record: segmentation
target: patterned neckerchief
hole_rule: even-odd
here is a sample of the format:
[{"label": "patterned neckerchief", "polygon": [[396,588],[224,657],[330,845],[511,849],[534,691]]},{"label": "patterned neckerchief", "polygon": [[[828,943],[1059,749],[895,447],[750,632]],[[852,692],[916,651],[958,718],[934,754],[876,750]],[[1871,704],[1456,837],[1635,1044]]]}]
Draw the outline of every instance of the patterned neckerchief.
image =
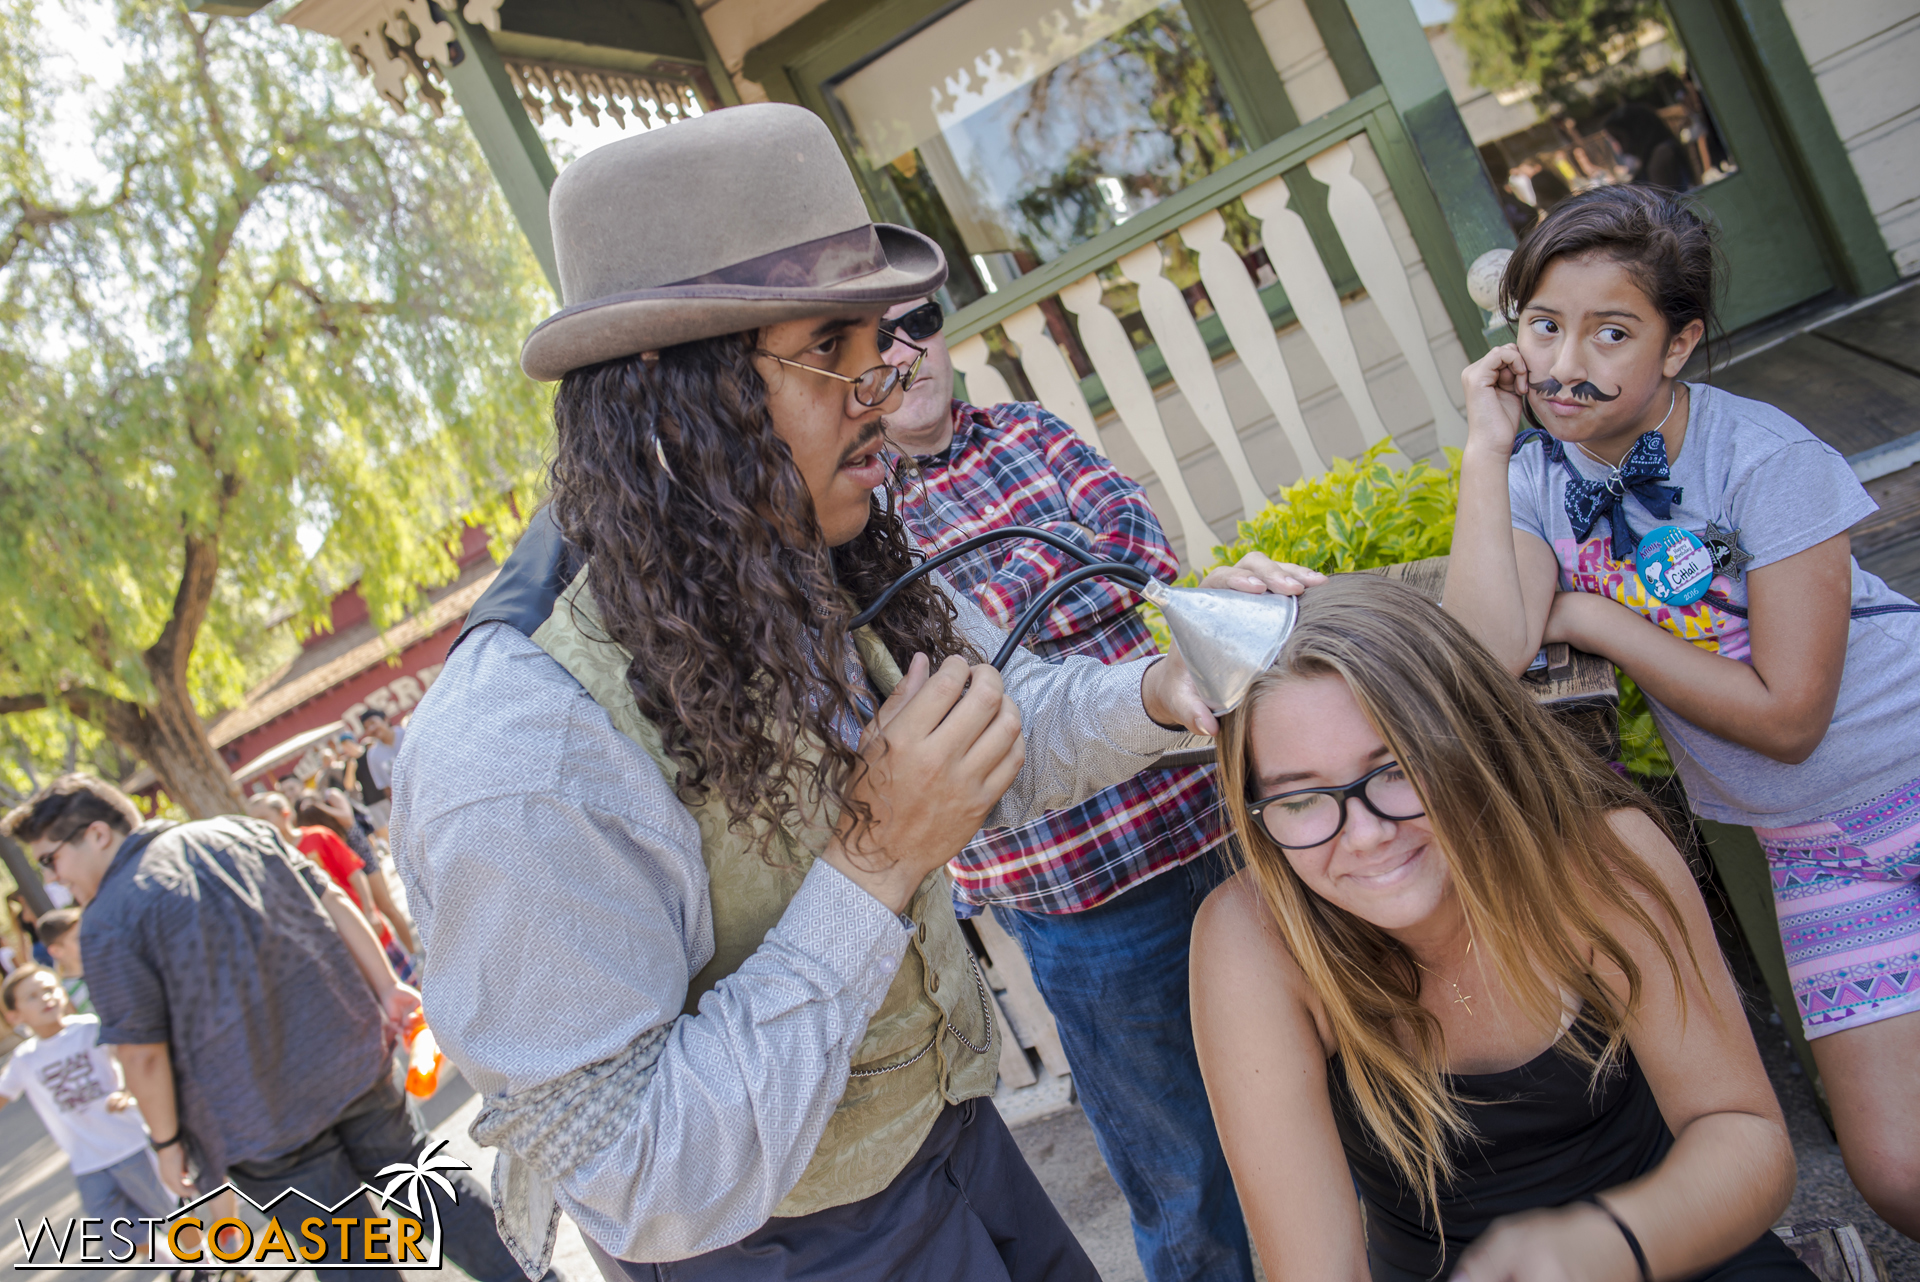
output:
[{"label": "patterned neckerchief", "polygon": [[1633,559],[1640,537],[1632,530],[1621,501],[1630,493],[1658,520],[1670,519],[1673,505],[1682,501],[1682,488],[1664,484],[1671,476],[1663,434],[1657,430],[1641,435],[1605,481],[1593,481],[1582,475],[1569,458],[1565,444],[1537,425],[1522,430],[1516,437],[1511,452],[1516,454],[1528,443],[1539,439],[1548,458],[1563,467],[1568,475],[1564,498],[1566,514],[1576,539],[1586,540],[1601,517],[1608,518],[1610,526],[1613,559],[1624,562]]}]

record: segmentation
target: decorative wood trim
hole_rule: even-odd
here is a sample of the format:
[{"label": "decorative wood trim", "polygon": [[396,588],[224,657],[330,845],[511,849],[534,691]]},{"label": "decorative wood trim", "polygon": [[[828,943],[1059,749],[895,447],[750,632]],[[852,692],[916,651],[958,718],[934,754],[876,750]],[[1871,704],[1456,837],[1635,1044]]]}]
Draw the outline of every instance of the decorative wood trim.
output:
[{"label": "decorative wood trim", "polygon": [[1302,219],[1290,206],[1292,197],[1286,178],[1276,177],[1242,194],[1241,200],[1251,214],[1261,221],[1263,243],[1297,316],[1327,366],[1357,422],[1367,446],[1388,438],[1388,432],[1374,403],[1340,303]]},{"label": "decorative wood trim", "polygon": [[1188,556],[1197,563],[1200,550],[1212,545],[1215,535],[1193,498],[1167,436],[1151,386],[1123,326],[1101,300],[1103,290],[1097,275],[1088,275],[1058,292],[1062,305],[1077,316],[1081,339],[1123,424],[1169,495]]},{"label": "decorative wood trim", "polygon": [[1290,374],[1279,345],[1273,323],[1240,258],[1225,241],[1225,219],[1215,210],[1207,212],[1180,228],[1180,236],[1199,259],[1202,281],[1231,341],[1283,431],[1294,453],[1303,477],[1317,476],[1328,469],[1309,433]]},{"label": "decorative wood trim", "polygon": [[1107,452],[1099,435],[1096,418],[1084,395],[1080,381],[1048,330],[1045,315],[1036,304],[1008,316],[1002,323],[1003,331],[1018,349],[1016,353],[1037,396],[1050,411],[1068,423],[1095,453],[1105,457]]},{"label": "decorative wood trim", "polygon": [[1266,505],[1267,497],[1256,480],[1214,372],[1212,359],[1179,288],[1163,275],[1164,258],[1157,242],[1149,242],[1118,260],[1119,271],[1137,286],[1140,309],[1180,390],[1214,444],[1239,490],[1243,519],[1251,519]]},{"label": "decorative wood trim", "polygon": [[[1514,246],[1514,238],[1415,12],[1407,0],[1348,0],[1348,7],[1366,52],[1402,122],[1451,234],[1460,271],[1486,250]],[[1429,262],[1436,279],[1451,265]]]},{"label": "decorative wood trim", "polygon": [[1350,144],[1343,142],[1307,161],[1309,172],[1329,188],[1329,205],[1361,280],[1374,300],[1429,404],[1441,445],[1465,447],[1467,425],[1448,393],[1439,370],[1405,268],[1372,193],[1351,173],[1354,157]]},{"label": "decorative wood trim", "polygon": [[949,354],[956,371],[966,383],[966,400],[975,405],[992,405],[1011,401],[1015,399],[1004,377],[989,361],[989,349],[983,336],[976,334],[949,345]]}]

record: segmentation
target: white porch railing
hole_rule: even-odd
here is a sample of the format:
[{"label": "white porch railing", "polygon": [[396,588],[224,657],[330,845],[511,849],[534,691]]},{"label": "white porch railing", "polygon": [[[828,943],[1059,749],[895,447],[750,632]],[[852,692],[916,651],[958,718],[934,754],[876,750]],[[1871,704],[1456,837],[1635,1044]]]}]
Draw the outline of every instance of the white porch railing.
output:
[{"label": "white porch railing", "polygon": [[[1095,449],[1110,454],[1108,432],[1117,422],[1134,449],[1143,482],[1158,482],[1191,569],[1234,513],[1250,517],[1287,480],[1324,471],[1330,455],[1352,453],[1391,434],[1411,454],[1464,443],[1465,425],[1455,401],[1463,333],[1477,334],[1479,314],[1465,299],[1462,267],[1383,90],[1375,88],[1129,219],[1126,223],[957,313],[947,331],[955,362],[976,404],[1018,398],[1001,369],[1009,369]],[[1343,302],[1284,174],[1302,167],[1327,189],[1327,208],[1361,288]],[[1229,240],[1223,209],[1237,199],[1255,224],[1274,278],[1264,289]],[[1164,249],[1175,236],[1198,263],[1201,320],[1166,268]],[[1232,408],[1221,378],[1236,362],[1258,393]],[[1177,400],[1201,427],[1182,451],[1168,426]],[[1137,289],[1138,316],[1130,334],[1109,293]],[[1323,411],[1336,394],[1352,417],[1345,424]],[[1064,316],[1073,317],[1068,347],[1055,340]],[[1320,409],[1320,431],[1310,428],[1309,402]],[[1374,190],[1356,172],[1362,152]],[[1445,280],[1431,279],[1434,260],[1444,262]],[[1074,366],[1075,354],[1092,370],[1084,379]],[[1195,492],[1212,477],[1208,503]],[[1270,415],[1278,434],[1259,430]]]}]

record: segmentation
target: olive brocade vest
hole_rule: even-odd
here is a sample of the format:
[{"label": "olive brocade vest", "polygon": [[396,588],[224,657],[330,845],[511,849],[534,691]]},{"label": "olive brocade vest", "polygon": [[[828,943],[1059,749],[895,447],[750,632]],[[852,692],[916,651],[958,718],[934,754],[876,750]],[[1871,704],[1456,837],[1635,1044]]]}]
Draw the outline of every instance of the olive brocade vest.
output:
[{"label": "olive brocade vest", "polygon": [[[909,904],[912,939],[889,990],[853,1054],[847,1088],[799,1182],[774,1209],[775,1216],[797,1216],[858,1201],[883,1190],[914,1157],[945,1105],[992,1093],[998,1077],[990,1011],[983,982],[955,917],[946,870],[930,872]],[[694,1014],[702,996],[743,964],[777,923],[834,830],[834,814],[815,814],[808,823],[784,822],[773,835],[774,860],[763,858],[756,847],[769,821],[758,817],[743,831],[732,828],[724,801],[713,795],[688,807],[699,825],[713,920],[714,954],[689,984],[684,1010]],[[680,772],[667,755],[659,728],[641,713],[628,679],[632,656],[604,634],[583,566],[529,638],[567,671],[608,715],[614,727],[646,751],[672,785]],[[884,698],[902,678],[896,662],[869,628],[853,636],[867,674]],[[802,758],[817,759],[817,747]]]}]

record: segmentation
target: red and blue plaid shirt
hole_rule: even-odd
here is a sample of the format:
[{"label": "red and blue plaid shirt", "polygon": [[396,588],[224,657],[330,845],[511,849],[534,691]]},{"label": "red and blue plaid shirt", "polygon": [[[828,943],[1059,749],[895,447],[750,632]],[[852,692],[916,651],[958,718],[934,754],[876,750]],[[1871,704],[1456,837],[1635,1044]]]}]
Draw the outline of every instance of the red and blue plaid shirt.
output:
[{"label": "red and blue plaid shirt", "polygon": [[[989,530],[1012,525],[1034,526],[1065,536],[1101,559],[1123,561],[1166,581],[1178,574],[1178,562],[1140,486],[1087,447],[1070,426],[1035,404],[1011,403],[983,409],[955,401],[953,439],[945,452],[917,459],[920,475],[901,475],[898,509],[912,534],[930,556]],[[1058,914],[1092,908],[1167,869],[1187,862],[1221,842],[1224,833],[1211,766],[1148,770],[1071,809],[1053,812],[1018,827],[983,830],[950,865],[957,894],[967,902]],[[1058,600],[1025,642],[1043,659],[1086,654],[1111,664],[1158,652],[1129,588],[1095,578]],[[943,572],[956,587],[969,592],[995,624],[1008,629],[1036,595],[1079,563],[1040,543],[1008,540],[948,563]]]}]

